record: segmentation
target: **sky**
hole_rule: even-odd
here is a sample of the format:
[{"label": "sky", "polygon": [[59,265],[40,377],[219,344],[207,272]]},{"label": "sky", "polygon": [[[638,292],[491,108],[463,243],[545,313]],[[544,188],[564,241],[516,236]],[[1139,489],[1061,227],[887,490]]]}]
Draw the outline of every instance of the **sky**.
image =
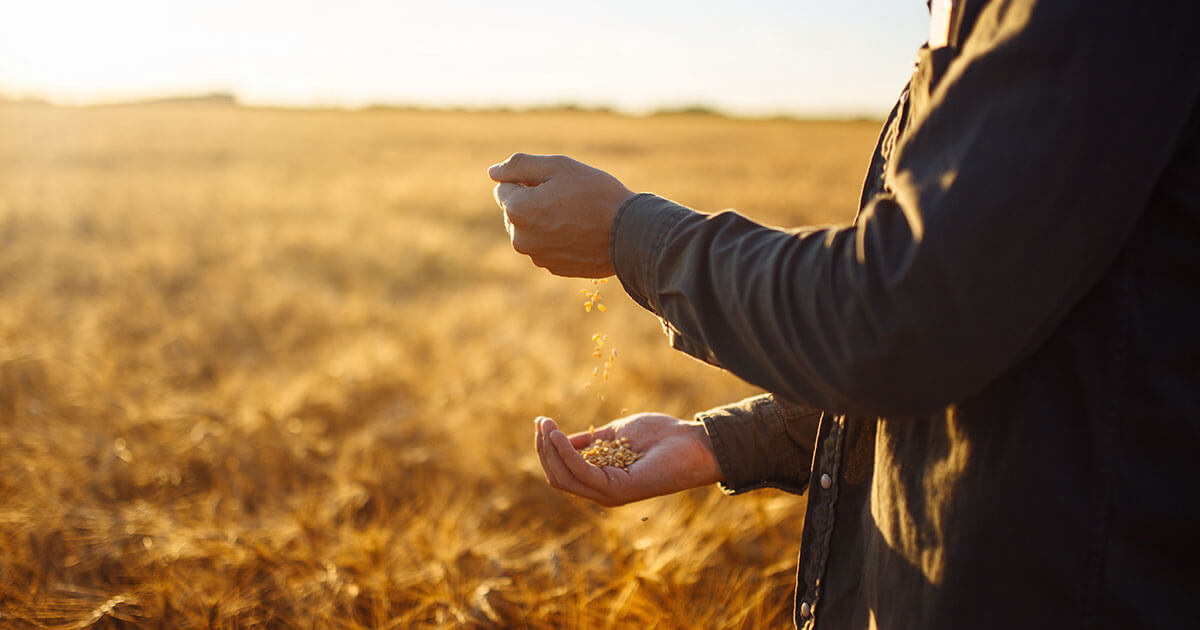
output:
[{"label": "sky", "polygon": [[640,111],[701,104],[738,114],[879,115],[886,113],[911,71],[912,60],[928,31],[928,13],[922,0],[608,0],[604,2],[440,0],[28,0],[0,4],[0,94],[79,104],[225,91],[252,105],[360,107],[375,104],[484,107],[574,104]]}]

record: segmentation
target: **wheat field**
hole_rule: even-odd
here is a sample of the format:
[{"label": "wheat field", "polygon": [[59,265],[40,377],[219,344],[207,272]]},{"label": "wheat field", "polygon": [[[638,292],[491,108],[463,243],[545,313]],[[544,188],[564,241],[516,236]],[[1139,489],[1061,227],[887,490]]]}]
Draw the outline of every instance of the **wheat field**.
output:
[{"label": "wheat field", "polygon": [[[79,108],[0,104],[0,628],[771,628],[788,626],[804,499],[773,491],[724,498],[714,486],[609,510],[556,492],[545,484],[533,448],[533,417],[548,414],[572,432],[639,410],[683,416],[757,392],[739,380],[669,350],[657,319],[636,307],[613,281],[603,287],[604,313],[581,308],[587,281],[553,278],[512,252],[484,170],[514,151],[567,154],[607,169],[633,189],[653,191],[705,211],[734,207],[763,222],[784,225],[850,220],[878,122],[741,121],[705,115],[631,117],[595,112],[318,111],[179,104]],[[621,351],[608,381],[593,383],[592,336],[600,331]]]}]

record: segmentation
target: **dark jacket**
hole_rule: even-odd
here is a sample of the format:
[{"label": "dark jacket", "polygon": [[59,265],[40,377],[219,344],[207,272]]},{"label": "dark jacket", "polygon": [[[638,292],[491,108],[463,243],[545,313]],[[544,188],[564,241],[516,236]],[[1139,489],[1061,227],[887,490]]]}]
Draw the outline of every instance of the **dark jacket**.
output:
[{"label": "dark jacket", "polygon": [[1191,600],[1200,585],[1200,468],[1190,463],[1200,446],[1200,2],[969,0],[956,3],[949,47],[919,50],[918,64],[879,140],[854,225],[785,231],[763,227],[732,212],[704,215],[652,195],[638,195],[622,206],[613,229],[613,265],[630,296],[664,319],[675,347],[730,371],[773,394],[702,413],[731,493],[768,486],[810,492],[798,574],[796,621],[805,628],[1181,628],[1196,623]]}]

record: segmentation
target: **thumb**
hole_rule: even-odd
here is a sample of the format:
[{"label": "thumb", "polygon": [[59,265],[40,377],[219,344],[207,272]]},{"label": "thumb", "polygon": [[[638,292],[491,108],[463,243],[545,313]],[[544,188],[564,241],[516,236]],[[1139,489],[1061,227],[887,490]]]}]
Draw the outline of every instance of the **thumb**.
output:
[{"label": "thumb", "polygon": [[532,155],[521,153],[514,153],[505,161],[491,166],[488,170],[489,177],[496,182],[506,183],[518,183],[530,185],[537,185],[547,181],[556,169],[554,156]]}]

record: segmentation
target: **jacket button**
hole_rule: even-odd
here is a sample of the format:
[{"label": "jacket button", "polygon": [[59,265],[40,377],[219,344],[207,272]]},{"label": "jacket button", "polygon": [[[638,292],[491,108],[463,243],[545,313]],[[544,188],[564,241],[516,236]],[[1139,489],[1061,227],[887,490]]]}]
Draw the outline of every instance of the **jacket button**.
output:
[{"label": "jacket button", "polygon": [[802,602],[800,608],[800,616],[806,619],[810,617],[812,613],[812,609],[809,602]]},{"label": "jacket button", "polygon": [[822,474],[819,481],[821,488],[827,490],[831,488],[833,482],[832,477],[826,473]]}]

